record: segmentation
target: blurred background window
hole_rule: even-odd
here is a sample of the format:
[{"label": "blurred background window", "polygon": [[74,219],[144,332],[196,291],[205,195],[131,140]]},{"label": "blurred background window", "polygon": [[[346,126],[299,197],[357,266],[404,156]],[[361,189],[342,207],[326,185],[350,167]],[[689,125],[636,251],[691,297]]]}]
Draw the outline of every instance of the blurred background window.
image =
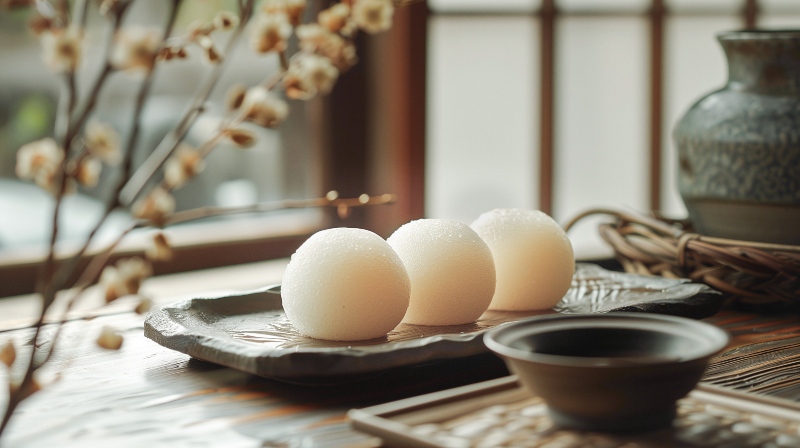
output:
[{"label": "blurred background window", "polygon": [[[52,135],[61,80],[43,64],[39,39],[28,30],[29,9],[10,9],[0,14],[0,182],[0,266],[34,265],[43,257],[49,240],[53,198],[32,183],[18,180],[15,174],[16,152],[23,144]],[[320,107],[317,100],[310,102],[290,101],[290,112],[286,122],[275,130],[245,124],[259,136],[255,147],[241,150],[223,142],[210,154],[203,172],[175,192],[176,211],[205,206],[241,206],[261,202],[319,197],[324,193],[320,139],[324,128],[314,121]],[[290,255],[296,241],[272,254],[233,253],[222,250],[233,241],[243,242],[289,235],[307,235],[323,226],[325,221],[321,210],[307,209],[276,212],[260,216],[226,216],[180,225],[176,231],[167,233],[175,244],[195,247],[210,246],[221,251],[204,253],[203,260],[185,256],[156,270],[164,272]],[[160,64],[156,69],[152,93],[145,106],[138,147],[135,151],[134,166],[140,165],[181,117],[197,89],[208,76],[211,66],[204,61],[199,49],[191,46],[189,59]],[[217,118],[223,115],[225,93],[232,84],[256,85],[278,70],[277,55],[258,55],[248,48],[246,34],[231,54],[229,64],[209,99],[207,110],[188,133],[186,142],[195,146],[203,142],[215,128]],[[118,170],[105,169],[96,188],[79,190],[65,199],[60,229],[60,244],[68,249],[81,243],[102,215],[106,198],[117,181]],[[125,140],[130,130],[131,114],[142,75],[115,71],[110,77],[100,96],[95,112],[88,118],[111,124]],[[107,32],[107,22],[97,14],[97,7],[90,7],[86,35],[87,49],[77,79],[77,88],[82,99],[99,71]],[[183,2],[176,25],[175,34],[185,34],[188,26],[196,20],[210,21],[219,9],[236,10],[236,1],[212,1]],[[160,26],[167,14],[168,2],[137,1],[127,14],[125,25]],[[110,242],[131,219],[125,210],[114,214],[98,235],[98,242]],[[26,292],[14,285],[31,281],[10,277],[0,289],[0,294]],[[130,247],[136,247],[137,236],[132,234]]]},{"label": "blurred background window", "polygon": [[[800,1],[785,0],[429,0],[428,114],[426,216],[470,222],[484,211],[497,207],[543,208],[561,223],[589,208],[604,206],[640,211],[658,210],[676,218],[687,216],[677,191],[676,156],[670,133],[679,117],[701,96],[722,87],[728,78],[724,55],[715,37],[718,32],[755,26],[767,28],[800,28]],[[596,222],[585,221],[570,236],[585,257],[609,254],[596,235]],[[549,67],[542,50],[550,45],[553,65]],[[552,69],[552,83],[542,83],[547,71]],[[551,89],[552,98],[541,97],[544,89]],[[543,142],[543,133],[551,134],[551,142]],[[550,157],[553,165],[543,166]]]}]

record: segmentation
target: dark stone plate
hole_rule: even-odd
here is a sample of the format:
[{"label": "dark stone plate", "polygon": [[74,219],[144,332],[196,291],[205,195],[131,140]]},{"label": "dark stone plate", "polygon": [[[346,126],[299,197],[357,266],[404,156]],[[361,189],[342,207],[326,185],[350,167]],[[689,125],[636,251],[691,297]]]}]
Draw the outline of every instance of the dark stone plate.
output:
[{"label": "dark stone plate", "polygon": [[650,312],[700,318],[715,314],[722,302],[721,295],[704,285],[686,281],[634,275],[605,270],[595,265],[579,264],[572,286],[563,300],[553,310],[534,312],[512,312],[486,311],[475,323],[455,326],[425,326],[401,324],[385,337],[364,341],[338,342],[313,339],[299,334],[293,327],[283,311],[278,287],[274,286],[243,294],[190,299],[153,310],[145,320],[144,335],[164,346],[199,359],[216,363],[262,376],[290,381],[305,382],[313,378],[337,377],[343,378],[378,372],[393,368],[453,358],[465,357],[487,352],[481,337],[485,331],[498,325],[538,315],[556,312],[585,314],[618,311]]}]

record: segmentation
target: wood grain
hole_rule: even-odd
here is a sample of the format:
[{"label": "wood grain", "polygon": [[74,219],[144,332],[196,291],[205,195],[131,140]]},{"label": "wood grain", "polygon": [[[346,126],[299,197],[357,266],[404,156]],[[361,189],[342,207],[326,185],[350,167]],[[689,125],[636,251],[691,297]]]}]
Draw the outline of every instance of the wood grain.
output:
[{"label": "wood grain", "polygon": [[[376,446],[380,441],[352,430],[345,414],[349,409],[365,407],[508,375],[501,361],[488,354],[393,370],[347,384],[311,387],[278,382],[197,360],[162,347],[143,337],[143,317],[122,311],[118,314],[97,317],[90,321],[79,320],[68,323],[63,347],[41,379],[46,386],[21,407],[0,445],[4,447],[83,446],[205,446],[248,447],[307,446],[311,447]],[[727,329],[734,337],[731,347],[712,361],[705,378],[706,384],[800,401],[800,316],[793,314],[764,315],[727,310],[705,320]],[[121,330],[125,338],[122,349],[116,352],[101,350],[92,343],[102,325],[111,325]],[[29,328],[0,331],[0,344],[10,337],[16,340],[23,356],[26,348],[23,343],[30,334]],[[7,399],[0,390],[0,402]]]},{"label": "wood grain", "polygon": [[[376,441],[369,436],[352,431],[345,416],[348,409],[368,406],[506,375],[504,365],[491,354],[391,371],[350,384],[338,384],[326,387],[299,386],[265,379],[242,372],[195,360],[160,346],[143,337],[143,318],[131,313],[68,323],[64,345],[76,357],[57,356],[43,376],[45,384],[60,375],[60,380],[44,388],[21,407],[0,445],[4,447],[93,446],[139,447],[164,445],[245,447],[250,446],[376,446]],[[125,338],[122,350],[115,352],[105,351],[93,345],[93,338],[102,325],[111,325],[121,330]],[[30,333],[29,329],[0,332],[0,343],[10,337],[22,343]],[[7,399],[0,392],[0,403]]]}]

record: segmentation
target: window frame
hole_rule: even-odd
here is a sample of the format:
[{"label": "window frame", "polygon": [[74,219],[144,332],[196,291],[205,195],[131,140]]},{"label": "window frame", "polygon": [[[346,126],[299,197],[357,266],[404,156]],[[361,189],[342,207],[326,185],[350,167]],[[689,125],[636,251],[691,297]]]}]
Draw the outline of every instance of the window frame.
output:
[{"label": "window frame", "polygon": [[[309,122],[315,128],[322,172],[320,197],[330,190],[337,190],[341,197],[356,197],[364,193],[374,194],[393,193],[399,198],[394,205],[356,208],[346,219],[337,218],[335,210],[326,210],[322,219],[278,231],[267,229],[243,237],[225,233],[225,222],[209,223],[201,227],[180,229],[181,241],[173,245],[173,260],[153,263],[154,275],[159,275],[289,257],[313,232],[331,227],[358,227],[371,230],[385,237],[405,222],[423,217],[424,203],[426,30],[428,10],[425,2],[415,2],[396,9],[393,28],[383,35],[358,37],[360,63],[343,75],[329,96],[313,100],[308,108]],[[0,298],[35,292],[38,274],[45,258],[41,248],[0,254]],[[110,263],[122,257],[144,254],[142,245],[134,245],[111,256]],[[85,255],[80,262],[78,272],[87,266],[90,257]],[[376,79],[375,74],[392,72],[391,79]],[[66,286],[71,286],[77,278],[73,278]]]}]

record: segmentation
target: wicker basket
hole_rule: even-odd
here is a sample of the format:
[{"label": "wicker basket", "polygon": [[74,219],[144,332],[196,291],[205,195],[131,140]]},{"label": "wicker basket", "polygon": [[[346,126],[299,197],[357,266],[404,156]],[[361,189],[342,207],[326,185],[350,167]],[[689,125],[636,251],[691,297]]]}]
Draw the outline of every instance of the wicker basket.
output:
[{"label": "wicker basket", "polygon": [[627,272],[685,278],[704,283],[720,291],[730,294],[740,301],[761,304],[781,302],[800,306],[800,246],[795,246],[742,241],[704,236],[693,232],[688,221],[666,219],[658,216],[646,216],[597,208],[578,215],[564,227],[568,229],[579,220],[592,215],[606,215],[614,219],[599,225],[599,232],[602,238],[613,247],[617,258]]}]

